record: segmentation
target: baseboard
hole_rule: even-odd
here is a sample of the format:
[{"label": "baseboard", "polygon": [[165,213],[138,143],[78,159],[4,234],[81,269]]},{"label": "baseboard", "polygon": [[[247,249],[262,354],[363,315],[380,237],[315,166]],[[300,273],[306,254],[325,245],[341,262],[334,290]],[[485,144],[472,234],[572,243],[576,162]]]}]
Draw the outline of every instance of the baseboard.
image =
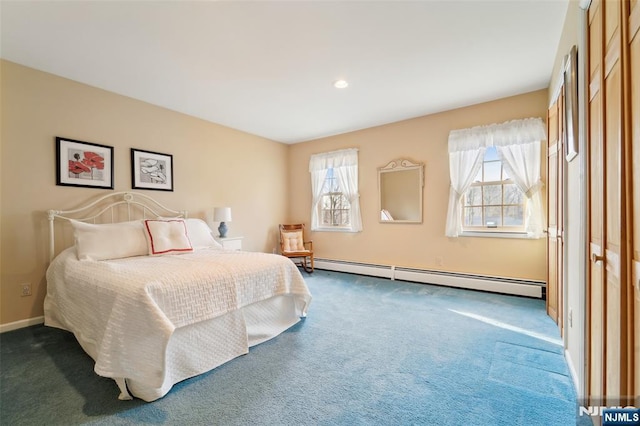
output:
[{"label": "baseboard", "polygon": [[0,333],[2,333],[18,329],[40,324],[44,323],[44,316],[36,317],[0,325]]},{"label": "baseboard", "polygon": [[573,364],[569,351],[565,349],[564,352],[564,356],[568,366],[572,379],[578,400],[582,401],[583,396],[582,393],[582,389],[575,366]]},{"label": "baseboard", "polygon": [[500,277],[486,276],[407,268],[385,265],[361,263],[326,259],[315,259],[315,269],[327,270],[387,278],[394,280],[401,280],[469,289],[537,298],[543,298],[546,282]]},{"label": "baseboard", "polygon": [[393,279],[393,267],[382,265],[366,264],[362,263],[341,261],[336,260],[320,259],[316,258],[314,262],[314,268],[317,269],[351,273],[362,275],[372,276]]}]

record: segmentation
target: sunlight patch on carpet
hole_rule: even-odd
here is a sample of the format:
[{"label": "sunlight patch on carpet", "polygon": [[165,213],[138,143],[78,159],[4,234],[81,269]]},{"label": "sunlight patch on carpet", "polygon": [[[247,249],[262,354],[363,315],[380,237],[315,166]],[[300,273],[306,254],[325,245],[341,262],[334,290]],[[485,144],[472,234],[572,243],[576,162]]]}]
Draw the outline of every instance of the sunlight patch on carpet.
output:
[{"label": "sunlight patch on carpet", "polygon": [[476,314],[449,309],[449,311],[478,320],[491,325],[516,332],[538,339],[543,340],[562,347],[563,343],[560,339],[553,338],[546,335],[515,326],[490,318]]}]

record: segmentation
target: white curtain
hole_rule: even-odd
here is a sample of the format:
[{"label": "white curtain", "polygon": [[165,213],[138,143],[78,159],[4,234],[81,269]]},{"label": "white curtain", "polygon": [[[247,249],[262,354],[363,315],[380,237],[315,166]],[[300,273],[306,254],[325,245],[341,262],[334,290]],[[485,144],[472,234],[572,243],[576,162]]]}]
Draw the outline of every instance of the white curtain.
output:
[{"label": "white curtain", "polygon": [[446,236],[458,237],[462,230],[460,203],[463,196],[480,168],[486,147],[495,146],[504,165],[516,184],[529,200],[525,225],[528,236],[532,238],[539,238],[543,237],[544,215],[541,192],[542,182],[540,178],[540,154],[541,142],[546,140],[546,128],[541,118],[528,118],[502,123],[450,131],[448,144],[450,159],[450,170],[451,186],[446,228]]},{"label": "white curtain", "polygon": [[310,170],[311,176],[312,197],[311,218],[311,230],[316,230],[319,226],[320,222],[319,211],[319,204],[322,198],[323,188],[325,179],[329,169],[317,169],[315,170]]},{"label": "white curtain", "polygon": [[311,229],[316,230],[321,226],[319,214],[319,204],[322,198],[322,193],[324,182],[329,168],[332,169],[343,193],[347,198],[350,204],[350,227],[347,231],[358,232],[362,230],[362,223],[360,211],[358,184],[358,149],[346,149],[335,151],[312,155],[310,159],[309,170],[311,174],[312,188],[312,212]]},{"label": "white curtain", "polygon": [[358,165],[356,160],[355,165],[346,166],[335,169],[337,179],[343,192],[350,204],[350,226],[352,232],[358,232],[362,230],[362,224],[360,210],[358,186]]},{"label": "white curtain", "polygon": [[528,199],[527,210],[525,217],[525,228],[529,238],[542,238],[544,235],[544,214],[542,200],[542,193],[541,189],[543,184],[540,178],[540,156],[541,145],[539,140],[534,142],[512,145],[496,146],[497,152],[508,174],[513,178],[515,183]]},{"label": "white curtain", "polygon": [[453,152],[449,152],[450,174],[450,179],[451,183],[446,226],[446,236],[453,237],[457,237],[462,231],[462,225],[461,204],[463,196],[469,188],[477,174],[482,164],[486,147],[478,147],[474,149],[462,150]]}]

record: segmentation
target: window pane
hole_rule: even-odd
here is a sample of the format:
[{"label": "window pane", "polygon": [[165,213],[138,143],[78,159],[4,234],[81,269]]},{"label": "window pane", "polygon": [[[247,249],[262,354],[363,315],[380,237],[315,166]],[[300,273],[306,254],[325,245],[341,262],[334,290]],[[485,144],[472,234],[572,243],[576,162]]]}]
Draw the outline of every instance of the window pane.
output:
[{"label": "window pane", "polygon": [[501,162],[498,161],[494,162],[484,162],[484,182],[492,182],[501,180],[501,171],[502,167]]},{"label": "window pane", "polygon": [[524,226],[524,218],[523,211],[524,211],[522,206],[508,206],[504,208],[504,226]]},{"label": "window pane", "polygon": [[324,211],[325,209],[327,210],[331,209],[331,196],[329,195],[324,195],[322,198],[321,203],[321,207]]},{"label": "window pane", "polygon": [[501,216],[502,212],[502,207],[498,206],[493,207],[484,207],[484,226],[502,226],[502,220]]},{"label": "window pane", "polygon": [[[524,225],[524,209],[526,205],[526,198],[506,171],[504,166],[499,158],[497,148],[490,147],[485,150],[482,167],[475,179],[474,183],[466,193],[462,204],[463,227],[479,227],[500,228],[505,226],[522,229]],[[491,232],[491,228],[486,230]]]},{"label": "window pane", "polygon": [[327,175],[326,175],[322,191],[323,193],[338,192],[340,191],[336,177],[335,177],[333,168],[329,168],[328,170],[327,168]]},{"label": "window pane", "polygon": [[350,224],[350,204],[346,197],[341,193],[328,193],[323,196],[321,202],[321,213],[320,211],[321,224],[327,226],[345,226]]},{"label": "window pane", "polygon": [[330,225],[331,223],[331,215],[330,210],[323,210],[321,216],[321,224],[324,225]]},{"label": "window pane", "polygon": [[498,158],[497,149],[493,146],[486,148],[484,157],[484,161],[498,161]]},{"label": "window pane", "polygon": [[523,199],[523,194],[518,188],[515,184],[504,184],[504,204],[523,204],[524,200]]},{"label": "window pane", "polygon": [[334,195],[335,203],[335,208],[338,209],[344,209],[349,208],[349,204],[346,198],[343,194],[336,194]]},{"label": "window pane", "polygon": [[338,211],[333,210],[331,216],[331,225],[336,225],[340,223],[340,212]]},{"label": "window pane", "polygon": [[502,204],[502,185],[483,185],[483,201],[484,205],[498,205]]},{"label": "window pane", "polygon": [[471,207],[469,208],[464,208],[464,226],[482,226],[482,207]]},{"label": "window pane", "polygon": [[472,186],[467,192],[465,199],[465,205],[470,206],[482,206],[482,187],[476,186]]},{"label": "window pane", "polygon": [[340,225],[350,225],[349,211],[347,210],[342,210]]}]

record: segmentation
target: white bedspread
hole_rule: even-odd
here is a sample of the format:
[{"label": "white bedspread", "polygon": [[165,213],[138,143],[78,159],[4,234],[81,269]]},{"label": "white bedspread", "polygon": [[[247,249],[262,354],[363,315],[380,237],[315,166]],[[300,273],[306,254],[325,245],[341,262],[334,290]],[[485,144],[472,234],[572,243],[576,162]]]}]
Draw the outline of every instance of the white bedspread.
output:
[{"label": "white bedspread", "polygon": [[[166,365],[165,355],[169,341],[176,329],[209,320],[276,296],[289,295],[295,300],[295,308],[299,316],[305,316],[311,297],[303,278],[295,265],[288,259],[277,255],[216,249],[201,249],[189,254],[158,256],[144,256],[105,261],[77,261],[74,248],[69,248],[54,259],[47,272],[48,291],[45,301],[45,324],[72,331],[82,346],[95,361],[95,372],[101,376],[131,380],[150,388],[160,388],[165,381]],[[228,332],[237,334],[230,340],[237,348],[227,348],[238,355],[248,351],[246,332],[242,326]],[[238,338],[237,333],[245,333],[244,338]]]}]

